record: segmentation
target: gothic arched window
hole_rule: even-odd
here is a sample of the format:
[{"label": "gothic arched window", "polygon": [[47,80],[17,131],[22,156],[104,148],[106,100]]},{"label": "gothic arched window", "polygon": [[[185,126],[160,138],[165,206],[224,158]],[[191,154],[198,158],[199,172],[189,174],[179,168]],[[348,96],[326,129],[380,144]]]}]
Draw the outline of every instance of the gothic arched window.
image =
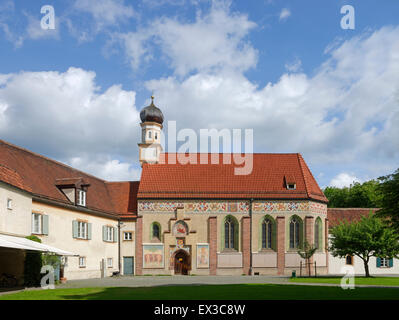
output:
[{"label": "gothic arched window", "polygon": [[238,233],[238,228],[237,221],[232,217],[230,216],[226,218],[224,225],[224,235],[225,241],[224,243],[225,249],[238,249],[237,247],[238,239],[236,238]]},{"label": "gothic arched window", "polygon": [[289,226],[289,245],[290,249],[298,249],[300,246],[302,228],[302,224],[299,218],[294,216],[291,220]]},{"label": "gothic arched window", "polygon": [[262,249],[271,249],[272,247],[272,239],[273,225],[272,221],[268,218],[267,218],[263,220],[262,225]]},{"label": "gothic arched window", "polygon": [[322,248],[322,223],[320,218],[318,217],[315,222],[315,235],[314,233],[315,248],[317,248],[319,250],[323,249]]}]

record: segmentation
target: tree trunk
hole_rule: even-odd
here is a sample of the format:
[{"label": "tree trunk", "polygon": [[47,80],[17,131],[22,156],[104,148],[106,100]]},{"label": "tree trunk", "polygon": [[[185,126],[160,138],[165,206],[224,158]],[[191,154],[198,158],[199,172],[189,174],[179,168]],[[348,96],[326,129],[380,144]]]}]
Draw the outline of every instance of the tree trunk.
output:
[{"label": "tree trunk", "polygon": [[366,277],[370,277],[369,270],[368,262],[365,260],[364,261],[365,275]]}]

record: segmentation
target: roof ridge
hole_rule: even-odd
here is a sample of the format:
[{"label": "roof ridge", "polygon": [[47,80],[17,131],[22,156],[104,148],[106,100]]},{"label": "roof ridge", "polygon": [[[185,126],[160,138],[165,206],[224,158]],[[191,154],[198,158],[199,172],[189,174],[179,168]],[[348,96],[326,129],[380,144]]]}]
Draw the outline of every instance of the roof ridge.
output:
[{"label": "roof ridge", "polygon": [[308,182],[305,176],[305,173],[302,165],[302,161],[304,161],[300,153],[297,153],[297,156],[300,169],[302,174],[301,176],[302,176],[304,181],[305,189],[306,192],[308,197],[310,197],[310,194],[308,190]]},{"label": "roof ridge", "polygon": [[299,153],[277,153],[279,152],[274,153],[270,153],[254,152],[250,153],[240,152],[231,152],[227,153],[219,152],[179,152],[161,152],[161,154],[217,154],[221,155],[226,154],[245,154],[264,155],[296,155]]},{"label": "roof ridge", "polygon": [[67,168],[76,171],[85,175],[101,181],[106,182],[106,180],[104,180],[93,175],[82,171],[71,166],[61,162],[57,160],[55,160],[40,154],[27,149],[13,144],[8,142],[1,139],[0,138],[0,143],[2,143],[11,147],[21,150],[21,151],[26,152],[35,156],[46,160]]}]

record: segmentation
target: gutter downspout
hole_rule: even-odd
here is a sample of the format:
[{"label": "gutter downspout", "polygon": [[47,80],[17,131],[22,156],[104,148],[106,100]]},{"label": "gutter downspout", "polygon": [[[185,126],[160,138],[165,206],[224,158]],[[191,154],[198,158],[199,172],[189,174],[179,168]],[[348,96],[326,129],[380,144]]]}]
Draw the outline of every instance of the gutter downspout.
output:
[{"label": "gutter downspout", "polygon": [[120,234],[121,224],[120,217],[118,220],[118,266],[119,274],[121,274],[121,238]]},{"label": "gutter downspout", "polygon": [[250,275],[253,275],[252,260],[252,206],[253,200],[251,197],[250,202],[249,212],[250,220],[250,247],[249,245],[250,253],[250,265],[249,272],[250,270]]}]

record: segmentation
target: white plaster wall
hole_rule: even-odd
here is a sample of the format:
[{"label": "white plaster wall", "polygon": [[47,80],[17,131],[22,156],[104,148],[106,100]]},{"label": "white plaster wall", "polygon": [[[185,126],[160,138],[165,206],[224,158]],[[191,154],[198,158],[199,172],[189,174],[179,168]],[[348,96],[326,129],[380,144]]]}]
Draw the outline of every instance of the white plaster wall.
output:
[{"label": "white plaster wall", "polygon": [[[118,242],[107,242],[103,241],[102,228],[105,225],[111,225],[117,228],[117,221],[112,219],[100,217],[40,203],[33,201],[32,210],[49,216],[49,232],[48,236],[42,235],[39,236],[43,243],[86,257],[86,268],[79,268],[79,257],[68,257],[68,262],[63,273],[68,280],[75,279],[96,278],[101,277],[100,263],[103,258],[107,264],[107,258],[113,258],[113,268],[106,267],[106,276],[110,276],[112,272],[118,270]],[[74,239],[72,235],[72,221],[78,219],[85,220],[89,223],[92,223],[92,240]]]},{"label": "white plaster wall", "polygon": [[326,260],[326,254],[324,253],[315,253],[313,256],[313,261],[316,262],[316,266],[319,267],[325,267],[327,265]]},{"label": "white plaster wall", "polygon": [[[32,200],[31,196],[27,193],[6,184],[0,181],[0,232],[26,236],[30,235],[31,229],[31,220]],[[8,198],[12,199],[12,209],[7,209],[7,200]]]},{"label": "white plaster wall", "polygon": [[[369,271],[371,275],[379,275],[394,274],[399,275],[399,260],[394,258],[393,262],[393,267],[389,268],[385,267],[377,267],[376,262],[376,258],[371,256],[369,263]],[[344,258],[333,257],[330,253],[329,258],[329,274],[342,274],[345,272],[341,272],[341,268],[346,266],[346,259]],[[365,275],[364,263],[362,259],[356,256],[355,255],[353,264],[354,270],[356,275]]]},{"label": "white plaster wall", "polygon": [[[123,273],[123,257],[131,257],[135,257],[135,230],[136,223],[134,222],[123,222],[123,224],[121,227],[121,258],[121,273]],[[132,239],[131,241],[127,240],[124,240],[124,232],[132,232]],[[135,258],[134,258],[134,266],[136,263]],[[135,269],[135,265],[134,267],[134,271]]]}]

